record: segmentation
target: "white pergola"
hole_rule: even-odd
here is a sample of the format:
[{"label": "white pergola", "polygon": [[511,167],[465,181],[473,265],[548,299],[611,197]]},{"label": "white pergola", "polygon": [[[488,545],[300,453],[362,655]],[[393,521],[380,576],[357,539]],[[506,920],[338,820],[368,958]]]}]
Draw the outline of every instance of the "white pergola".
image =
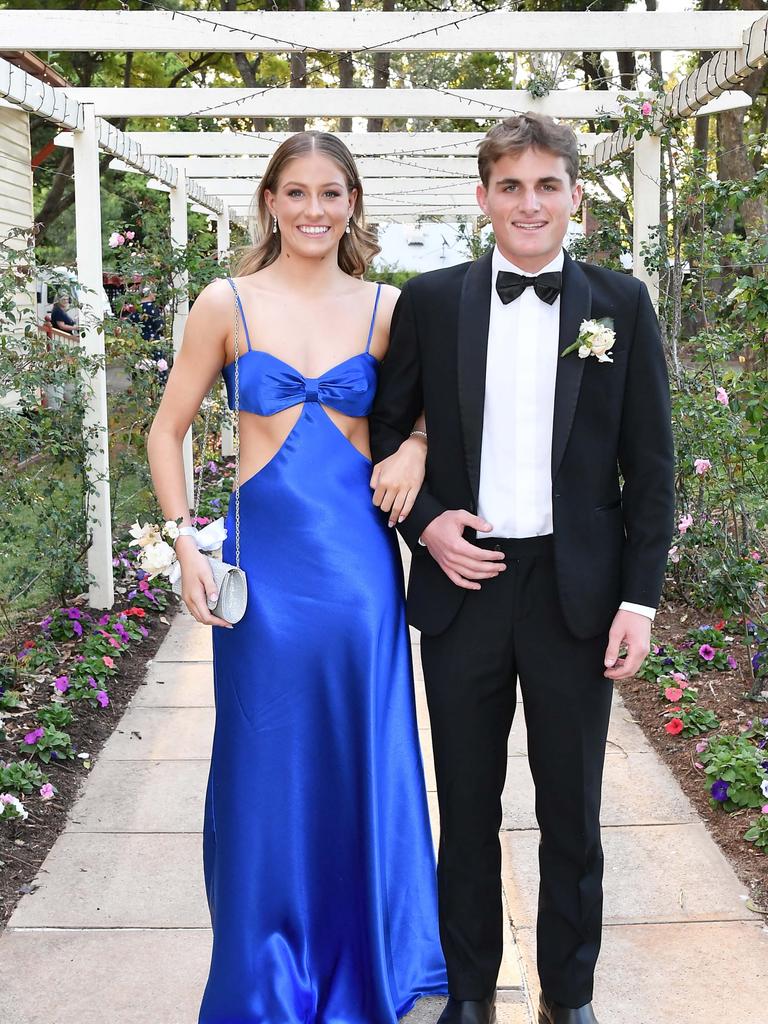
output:
[{"label": "white pergola", "polygon": [[[152,118],[181,115],[207,121],[257,116],[444,118],[497,120],[529,109],[577,122],[621,113],[625,102],[642,103],[643,92],[559,90],[537,99],[517,90],[451,90],[428,88],[348,89],[50,88],[0,58],[0,98],[65,128],[55,141],[74,147],[78,277],[85,290],[82,340],[87,354],[104,357],[100,307],[90,297],[99,294],[102,276],[98,152],[110,153],[114,169],[145,174],[154,187],[170,192],[171,242],[181,248],[187,244],[187,205],[216,217],[219,253],[229,250],[229,221],[243,217],[270,156],[287,134],[226,131],[121,133],[108,122],[109,117]],[[0,11],[0,27],[4,50],[126,50],[172,51],[307,53],[328,58],[329,67],[345,52],[360,63],[374,52],[712,51],[715,55],[664,95],[663,112],[694,117],[750,104],[749,96],[733,89],[768,59],[768,16],[759,12],[613,13],[528,13],[498,11],[459,13],[363,13]],[[476,147],[482,133],[413,132],[351,133],[341,136],[359,161],[370,221],[475,217]],[[634,271],[657,296],[657,281],[644,270],[641,248],[660,220],[660,111],[649,117],[649,132],[638,142],[621,134],[578,136],[585,160],[597,167],[634,148]],[[89,599],[95,608],[110,608],[113,603],[105,373],[93,380],[86,425],[98,428],[87,471],[95,489],[88,513],[94,535],[87,566],[93,578]],[[179,349],[188,311],[186,299],[178,305],[173,325],[174,350]],[[191,432],[183,445],[190,503],[192,501]]]}]

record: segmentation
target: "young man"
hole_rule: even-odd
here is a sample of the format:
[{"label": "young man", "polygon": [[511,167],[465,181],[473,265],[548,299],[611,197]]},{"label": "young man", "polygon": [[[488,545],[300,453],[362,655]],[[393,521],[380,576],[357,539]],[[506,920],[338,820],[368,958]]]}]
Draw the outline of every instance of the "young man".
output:
[{"label": "young man", "polygon": [[[371,422],[373,457],[379,461],[397,448],[424,407],[429,437],[426,481],[402,530],[413,552],[408,601],[410,622],[422,631],[421,650],[432,729],[441,827],[438,867],[441,932],[451,994],[440,1024],[493,1024],[495,987],[502,954],[502,914],[499,831],[509,732],[515,710],[515,679],[521,683],[540,834],[540,887],[537,936],[541,1024],[596,1024],[591,1002],[602,924],[602,853],[598,812],[613,680],[634,675],[648,652],[652,619],[661,591],[673,518],[673,459],[667,375],[656,318],[646,287],[631,277],[571,260],[562,248],[569,220],[582,201],[574,132],[548,118],[527,114],[497,124],[480,144],[478,202],[493,224],[495,249],[474,262],[419,276],[406,284],[395,310],[390,351],[384,364]],[[605,329],[586,322],[609,318]]]}]

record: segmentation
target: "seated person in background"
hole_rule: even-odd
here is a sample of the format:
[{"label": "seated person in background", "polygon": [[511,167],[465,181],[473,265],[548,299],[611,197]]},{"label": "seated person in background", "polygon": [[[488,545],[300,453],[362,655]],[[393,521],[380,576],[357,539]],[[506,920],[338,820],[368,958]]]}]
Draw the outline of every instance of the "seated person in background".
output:
[{"label": "seated person in background", "polygon": [[68,311],[70,306],[70,300],[67,294],[63,293],[58,295],[54,303],[50,314],[52,327],[56,330],[75,335],[77,332],[77,324]]}]

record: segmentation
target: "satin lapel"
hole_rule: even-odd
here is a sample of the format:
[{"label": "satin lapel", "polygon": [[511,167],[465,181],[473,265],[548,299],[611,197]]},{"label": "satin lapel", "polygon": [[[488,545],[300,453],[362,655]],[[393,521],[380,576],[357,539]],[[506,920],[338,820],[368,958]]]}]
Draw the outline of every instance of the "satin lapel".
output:
[{"label": "satin lapel", "polygon": [[587,278],[578,265],[566,253],[563,271],[563,287],[561,295],[557,369],[555,395],[552,449],[552,479],[556,476],[565,451],[571,430],[586,360],[580,359],[575,351],[562,358],[559,354],[576,340],[581,322],[591,317],[591,289]]},{"label": "satin lapel", "polygon": [[476,509],[478,500],[489,321],[490,312],[491,256],[489,252],[473,263],[465,275],[460,298],[457,332],[459,405],[462,424],[466,464]]}]

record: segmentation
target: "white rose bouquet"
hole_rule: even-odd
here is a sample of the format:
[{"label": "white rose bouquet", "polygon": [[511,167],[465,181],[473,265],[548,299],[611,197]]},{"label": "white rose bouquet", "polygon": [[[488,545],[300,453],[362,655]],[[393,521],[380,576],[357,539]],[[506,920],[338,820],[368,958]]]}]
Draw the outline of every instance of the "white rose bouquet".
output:
[{"label": "white rose bouquet", "polygon": [[[129,529],[133,539],[128,543],[139,547],[138,560],[139,566],[151,579],[158,575],[166,575],[172,584],[176,584],[180,578],[181,571],[173,545],[180,532],[179,521],[168,521],[162,526],[145,523],[141,525],[137,522]],[[218,551],[227,535],[224,520],[220,518],[194,533],[194,540],[200,550],[207,554]]]},{"label": "white rose bouquet", "polygon": [[596,357],[599,362],[613,363],[613,358],[608,354],[615,342],[615,333],[613,329],[613,320],[609,318],[582,320],[576,341],[561,353],[561,357],[569,354],[574,351],[578,351],[579,358],[585,359],[591,355]]}]

